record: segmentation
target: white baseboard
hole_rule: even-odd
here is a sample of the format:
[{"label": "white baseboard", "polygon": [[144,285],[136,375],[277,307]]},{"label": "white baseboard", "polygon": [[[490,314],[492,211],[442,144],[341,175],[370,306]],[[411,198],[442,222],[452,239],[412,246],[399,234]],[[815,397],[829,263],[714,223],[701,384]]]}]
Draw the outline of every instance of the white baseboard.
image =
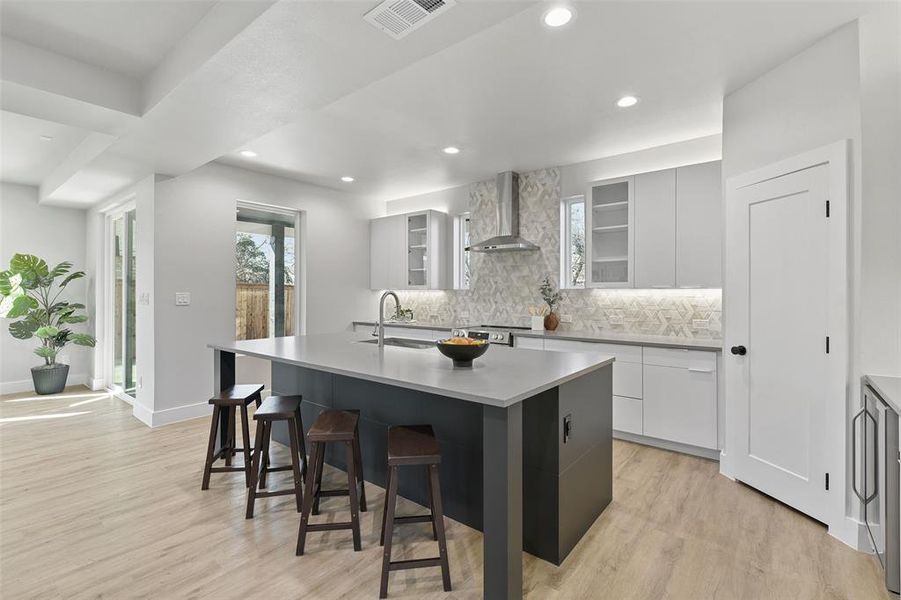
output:
[{"label": "white baseboard", "polygon": [[210,416],[212,409],[208,402],[204,402],[171,408],[158,411],[153,411],[137,402],[134,403],[133,415],[139,420],[152,428],[201,417]]},{"label": "white baseboard", "polygon": [[85,385],[93,391],[98,391],[105,390],[106,388],[105,380],[102,378],[95,378],[87,376],[85,381]]},{"label": "white baseboard", "polygon": [[[0,395],[28,392],[34,390],[32,379],[28,379],[4,382],[0,382]],[[84,383],[88,380],[88,375],[81,373],[70,373],[67,381],[67,385],[80,385]]]},{"label": "white baseboard", "polygon": [[678,452],[716,461],[720,460],[720,451],[690,445],[621,431],[613,430],[613,437],[617,439],[647,445],[666,450]]}]

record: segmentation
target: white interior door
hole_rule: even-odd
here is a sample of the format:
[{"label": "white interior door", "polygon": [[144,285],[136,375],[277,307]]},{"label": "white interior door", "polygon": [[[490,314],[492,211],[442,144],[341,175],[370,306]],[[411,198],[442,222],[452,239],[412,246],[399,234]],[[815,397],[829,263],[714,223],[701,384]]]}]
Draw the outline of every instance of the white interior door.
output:
[{"label": "white interior door", "polygon": [[830,418],[836,397],[829,369],[845,367],[831,364],[827,350],[830,304],[830,261],[841,260],[832,249],[826,203],[829,186],[829,164],[820,164],[739,187],[729,201],[729,234],[727,274],[729,284],[728,333],[732,354],[727,356],[730,419],[734,477],[824,522],[829,522],[830,493],[827,489],[827,473],[836,473],[831,446],[842,441],[831,439]]}]

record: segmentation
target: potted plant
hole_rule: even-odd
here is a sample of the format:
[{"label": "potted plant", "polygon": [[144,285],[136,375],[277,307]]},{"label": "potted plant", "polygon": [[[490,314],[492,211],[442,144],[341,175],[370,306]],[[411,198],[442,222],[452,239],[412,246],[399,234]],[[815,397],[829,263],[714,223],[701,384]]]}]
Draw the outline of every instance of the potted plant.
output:
[{"label": "potted plant", "polygon": [[44,260],[32,255],[16,254],[12,257],[8,270],[0,272],[0,317],[14,320],[9,326],[9,331],[14,338],[25,340],[34,337],[40,338],[41,344],[33,351],[46,362],[31,369],[35,392],[39,394],[49,394],[61,392],[65,387],[70,365],[55,362],[59,352],[69,343],[92,347],[97,343],[94,337],[83,333],[74,333],[66,326],[85,322],[87,317],[79,312],[86,308],[83,304],[64,301],[59,299],[69,283],[85,276],[83,271],[71,272],[72,263],[62,262],[51,269]]},{"label": "potted plant", "polygon": [[559,318],[555,311],[555,309],[562,299],[562,293],[554,286],[549,277],[546,275],[539,289],[543,300],[548,306],[548,313],[544,319],[544,328],[549,331],[554,331],[559,324]]}]

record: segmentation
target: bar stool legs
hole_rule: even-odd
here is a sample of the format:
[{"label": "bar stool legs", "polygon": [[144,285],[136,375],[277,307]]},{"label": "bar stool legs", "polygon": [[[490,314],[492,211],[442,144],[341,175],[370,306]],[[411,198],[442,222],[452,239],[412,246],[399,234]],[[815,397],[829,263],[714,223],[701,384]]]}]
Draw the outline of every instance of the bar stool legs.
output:
[{"label": "bar stool legs", "polygon": [[[256,441],[252,460],[251,477],[247,499],[246,518],[253,518],[255,498],[294,494],[297,512],[301,512],[303,507],[303,485],[304,475],[307,471],[307,465],[300,408],[301,396],[274,396],[266,399],[253,417],[257,420]],[[270,440],[273,423],[278,421],[285,422],[288,428],[291,465],[272,467],[268,462]],[[293,470],[293,486],[289,489],[271,491],[263,488],[266,475],[270,472],[284,471]]]}]

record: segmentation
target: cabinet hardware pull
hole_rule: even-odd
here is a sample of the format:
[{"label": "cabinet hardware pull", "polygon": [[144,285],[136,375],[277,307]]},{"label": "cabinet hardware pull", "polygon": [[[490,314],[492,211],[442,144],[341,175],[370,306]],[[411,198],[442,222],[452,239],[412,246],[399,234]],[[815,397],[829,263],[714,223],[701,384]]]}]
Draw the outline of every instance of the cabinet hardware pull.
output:
[{"label": "cabinet hardware pull", "polygon": [[715,370],[709,369],[689,368],[688,369],[689,372],[704,373],[713,373],[714,371]]}]

